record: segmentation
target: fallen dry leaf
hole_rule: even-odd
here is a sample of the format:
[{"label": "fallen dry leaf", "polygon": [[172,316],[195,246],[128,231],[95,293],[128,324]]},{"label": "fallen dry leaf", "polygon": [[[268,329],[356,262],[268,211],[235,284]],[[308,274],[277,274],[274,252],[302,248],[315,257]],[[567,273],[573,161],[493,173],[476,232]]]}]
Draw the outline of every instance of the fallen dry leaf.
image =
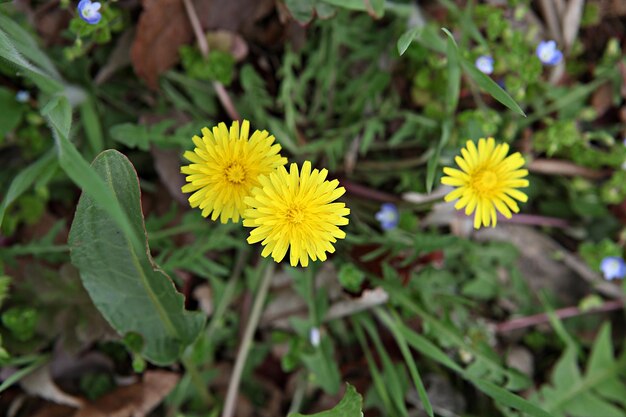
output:
[{"label": "fallen dry leaf", "polygon": [[216,31],[208,32],[206,36],[209,48],[218,50],[230,53],[237,62],[242,61],[247,56],[249,49],[245,40],[239,34],[226,30],[218,30]]},{"label": "fallen dry leaf", "polygon": [[605,83],[598,88],[593,94],[591,100],[591,104],[597,113],[597,117],[601,117],[611,108],[613,100],[613,88],[611,83]]},{"label": "fallen dry leaf", "polygon": [[[158,88],[158,79],[159,75],[173,66],[179,61],[179,46],[190,43],[193,38],[193,32],[182,0],[143,0],[144,9],[139,19],[136,35],[131,50],[131,60],[136,73],[143,80],[153,89]],[[238,32],[245,28],[249,28],[259,19],[265,16],[274,6],[274,0],[195,0],[193,3],[203,30],[225,29],[234,32]]]},{"label": "fallen dry leaf", "polygon": [[179,379],[179,375],[175,373],[166,371],[146,371],[142,381],[128,386],[118,388],[86,406],[75,413],[73,417],[141,417],[145,416],[160,403],[171,391],[175,386]]},{"label": "fallen dry leaf", "polygon": [[182,193],[181,189],[184,184],[185,186],[185,179],[184,175],[180,173],[180,155],[179,151],[170,149],[162,149],[152,145],[151,149],[151,153],[154,159],[155,168],[161,181],[165,186],[172,197],[177,201],[184,206],[188,206],[187,196]]},{"label": "fallen dry leaf", "polygon": [[158,78],[160,74],[173,66],[179,59],[179,47],[190,42],[193,36],[192,29],[188,21],[182,0],[146,0],[142,3],[144,9],[139,19],[135,38],[131,50],[131,60],[137,76],[145,81],[149,87],[156,89],[158,85]]},{"label": "fallen dry leaf", "polygon": [[21,387],[29,394],[35,396],[63,405],[74,407],[80,407],[83,403],[83,399],[68,394],[64,392],[56,385],[52,379],[49,365],[44,365],[26,376],[20,381]]}]

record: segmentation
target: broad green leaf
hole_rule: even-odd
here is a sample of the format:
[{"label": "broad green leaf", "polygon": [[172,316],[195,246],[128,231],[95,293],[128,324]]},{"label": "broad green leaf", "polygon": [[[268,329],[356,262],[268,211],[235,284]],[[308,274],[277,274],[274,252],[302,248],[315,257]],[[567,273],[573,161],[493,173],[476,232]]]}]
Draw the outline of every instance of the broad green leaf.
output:
[{"label": "broad green leaf", "polygon": [[151,258],[145,235],[144,222],[140,204],[140,193],[137,175],[132,165],[125,156],[113,149],[100,153],[91,166],[105,183],[130,220],[134,233],[144,237],[143,250],[138,251],[108,212],[104,210],[90,194],[84,192],[79,201],[69,237],[72,263],[79,269],[82,281],[97,308],[120,335],[137,334],[142,337],[144,345],[142,353],[145,358],[156,364],[163,365],[174,362],[188,345],[193,342],[201,330],[204,320],[202,315],[185,311],[183,296],[177,292],[169,277],[156,266]]},{"label": "broad green leaf", "polygon": [[298,413],[292,413],[287,417],[363,417],[362,408],[363,398],[352,385],[347,384],[347,390],[342,400],[332,409],[322,412],[310,415],[306,415]]},{"label": "broad green leaf", "polygon": [[400,36],[397,42],[397,49],[400,56],[404,54],[410,45],[420,32],[422,31],[423,27],[417,26],[408,30]]},{"label": "broad green leaf", "polygon": [[463,69],[476,84],[488,93],[495,99],[510,109],[519,114],[526,117],[525,113],[510,95],[505,91],[494,81],[487,75],[478,70],[473,64],[464,59],[461,60],[461,65]]},{"label": "broad green leaf", "polygon": [[116,224],[120,225],[126,237],[132,241],[138,251],[143,247],[141,240],[132,227],[126,214],[122,209],[113,192],[102,179],[84,159],[73,144],[69,140],[67,136],[71,126],[71,109],[66,98],[58,96],[52,99],[41,111],[49,123],[55,139],[58,163],[70,178],[76,184],[115,220]]},{"label": "broad green leaf", "polygon": [[446,119],[442,126],[442,130],[440,139],[434,154],[428,161],[427,167],[426,188],[429,194],[432,190],[435,177],[435,173],[438,166],[440,155],[442,150],[448,142],[450,137],[451,131],[451,119]]},{"label": "broad green leaf", "polygon": [[18,173],[11,183],[0,205],[0,227],[1,225],[7,208],[41,177],[47,172],[57,167],[57,163],[54,150],[50,150],[36,161]]}]

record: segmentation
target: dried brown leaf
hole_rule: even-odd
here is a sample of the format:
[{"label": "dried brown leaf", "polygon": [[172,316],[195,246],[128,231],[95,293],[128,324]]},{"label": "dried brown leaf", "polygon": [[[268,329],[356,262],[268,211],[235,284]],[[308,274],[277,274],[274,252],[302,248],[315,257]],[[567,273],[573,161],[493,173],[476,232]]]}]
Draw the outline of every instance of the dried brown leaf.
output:
[{"label": "dried brown leaf", "polygon": [[[193,31],[182,0],[143,0],[144,9],[139,19],[136,36],[131,50],[131,60],[136,73],[143,80],[153,89],[157,89],[159,75],[170,68],[178,62],[180,46],[190,43],[193,38]],[[274,0],[195,0],[193,4],[203,30],[224,29],[234,32],[239,32],[252,27],[257,20],[266,16],[275,7]]]},{"label": "dried brown leaf", "polygon": [[180,46],[190,42],[193,36],[192,30],[187,18],[182,0],[144,0],[143,5],[144,9],[139,19],[135,38],[131,50],[131,61],[138,77],[142,79],[153,89],[158,88],[158,78],[160,74],[173,66],[179,59],[178,51]]},{"label": "dried brown leaf", "polygon": [[52,379],[49,365],[44,365],[24,377],[20,382],[21,387],[29,394],[35,396],[63,405],[74,407],[80,407],[83,403],[83,399],[70,395],[64,392],[56,385]]},{"label": "dried brown leaf", "polygon": [[179,375],[173,372],[161,371],[147,371],[144,375],[142,382],[123,387],[120,387],[83,408],[75,413],[73,417],[144,417],[161,402],[171,391],[175,386],[179,379]]},{"label": "dried brown leaf", "polygon": [[599,118],[603,115],[611,108],[613,99],[613,88],[611,83],[605,83],[600,86],[592,95],[591,104],[595,110]]}]

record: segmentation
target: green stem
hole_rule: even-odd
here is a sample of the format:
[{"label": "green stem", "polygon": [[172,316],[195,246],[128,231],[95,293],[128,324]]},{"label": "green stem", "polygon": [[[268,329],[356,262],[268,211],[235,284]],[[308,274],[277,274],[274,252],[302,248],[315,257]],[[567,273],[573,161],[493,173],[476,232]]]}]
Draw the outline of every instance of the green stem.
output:
[{"label": "green stem", "polygon": [[190,355],[184,355],[181,359],[182,364],[185,368],[186,372],[190,377],[192,383],[201,397],[202,401],[206,406],[210,406],[213,402],[213,398],[209,393],[198,369]]},{"label": "green stem", "polygon": [[267,265],[256,295],[251,313],[247,323],[236,360],[235,365],[229,385],[223,410],[221,416],[224,417],[232,417],[234,414],[237,395],[242,374],[246,360],[252,345],[252,340],[259,321],[271,281],[274,275],[274,262],[270,260]]},{"label": "green stem", "polygon": [[208,325],[206,333],[206,339],[211,341],[214,333],[221,321],[234,296],[239,280],[247,259],[249,252],[248,246],[247,245],[239,250],[233,271],[225,288],[218,304],[212,315],[211,320]]},{"label": "green stem", "polygon": [[[211,341],[216,330],[223,316],[234,296],[236,288],[240,278],[241,273],[245,265],[249,252],[248,246],[243,246],[238,252],[233,271],[216,308],[207,327],[206,334],[198,339],[195,344],[187,348],[181,360],[188,374],[189,379],[207,406],[213,404],[213,398],[208,391],[198,368],[193,360],[193,353],[196,349],[195,345],[201,340],[206,340]],[[202,365],[207,366],[208,362]]]}]

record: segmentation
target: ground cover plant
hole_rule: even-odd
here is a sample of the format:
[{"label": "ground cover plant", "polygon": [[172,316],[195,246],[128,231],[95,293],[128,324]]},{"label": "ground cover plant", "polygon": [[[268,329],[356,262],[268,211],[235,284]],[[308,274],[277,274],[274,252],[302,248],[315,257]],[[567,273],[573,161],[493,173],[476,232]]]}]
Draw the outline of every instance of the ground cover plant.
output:
[{"label": "ground cover plant", "polygon": [[626,228],[626,8],[619,0],[428,0],[116,0],[0,1],[0,412],[4,416],[149,416],[192,417],[271,416],[618,417],[626,415],[626,356],[623,313]]}]

